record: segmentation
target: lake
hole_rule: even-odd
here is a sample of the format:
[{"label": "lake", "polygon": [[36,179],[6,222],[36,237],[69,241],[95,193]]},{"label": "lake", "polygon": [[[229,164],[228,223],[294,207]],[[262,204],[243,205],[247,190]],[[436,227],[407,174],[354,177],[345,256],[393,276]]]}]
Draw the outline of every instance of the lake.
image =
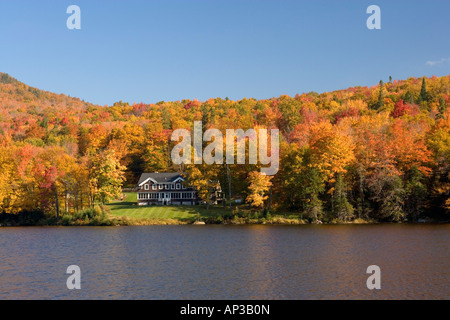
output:
[{"label": "lake", "polygon": [[[450,260],[449,253],[450,224],[440,225],[368,225],[240,226],[218,225],[192,226],[92,227],[52,227],[0,228],[0,299],[253,299],[449,299]],[[366,268],[374,264],[381,268],[381,290],[369,290],[366,285],[367,277]],[[71,265],[78,265],[81,270],[81,290],[68,290],[66,268]]]}]

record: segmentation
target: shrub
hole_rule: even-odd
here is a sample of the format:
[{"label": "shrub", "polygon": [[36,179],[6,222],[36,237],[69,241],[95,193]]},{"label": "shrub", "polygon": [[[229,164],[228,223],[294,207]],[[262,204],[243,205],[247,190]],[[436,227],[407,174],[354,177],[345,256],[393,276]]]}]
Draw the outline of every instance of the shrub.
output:
[{"label": "shrub", "polygon": [[61,219],[61,225],[66,226],[68,226],[72,224],[73,220],[73,216],[69,215],[64,215]]}]

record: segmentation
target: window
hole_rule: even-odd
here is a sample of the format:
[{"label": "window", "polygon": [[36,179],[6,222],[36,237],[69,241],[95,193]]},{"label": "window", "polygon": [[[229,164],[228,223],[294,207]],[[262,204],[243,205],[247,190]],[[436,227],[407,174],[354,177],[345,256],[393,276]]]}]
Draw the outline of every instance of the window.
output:
[{"label": "window", "polygon": [[145,190],[149,190],[149,185],[147,184],[145,184],[144,187]]},{"label": "window", "polygon": [[168,184],[165,184],[165,190],[169,190],[170,188]]},{"label": "window", "polygon": [[140,200],[144,200],[149,199],[149,194],[147,193],[138,193],[138,199]]},{"label": "window", "polygon": [[174,190],[175,188],[175,184],[171,184],[171,189]]},{"label": "window", "polygon": [[152,190],[157,190],[157,188],[156,184],[153,184],[152,186]]},{"label": "window", "polygon": [[182,184],[182,189],[185,190],[186,188],[185,184]]},{"label": "window", "polygon": [[177,190],[181,189],[181,184],[179,183],[176,184],[176,188]]},{"label": "window", "polygon": [[160,190],[163,189],[163,185],[161,184],[158,185],[158,186]]},{"label": "window", "polygon": [[193,197],[193,193],[191,192],[184,192],[183,195],[183,199],[192,199]]}]

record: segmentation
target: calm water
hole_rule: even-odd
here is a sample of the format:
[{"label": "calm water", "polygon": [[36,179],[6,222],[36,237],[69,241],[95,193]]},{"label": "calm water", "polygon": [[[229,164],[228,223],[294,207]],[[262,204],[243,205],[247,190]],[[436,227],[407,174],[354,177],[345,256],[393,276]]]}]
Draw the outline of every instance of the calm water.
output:
[{"label": "calm water", "polygon": [[[450,225],[383,225],[361,226],[165,226],[90,228],[0,228],[0,299],[449,299],[450,269],[449,244]],[[81,268],[81,290],[68,290],[66,286],[66,268],[74,264]],[[381,269],[381,290],[369,291],[366,286],[368,265],[378,265]]]}]

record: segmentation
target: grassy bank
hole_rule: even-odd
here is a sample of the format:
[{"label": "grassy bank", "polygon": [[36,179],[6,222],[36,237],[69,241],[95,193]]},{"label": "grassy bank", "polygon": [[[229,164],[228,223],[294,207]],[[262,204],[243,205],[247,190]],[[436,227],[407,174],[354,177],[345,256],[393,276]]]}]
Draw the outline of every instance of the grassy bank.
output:
[{"label": "grassy bank", "polygon": [[208,210],[202,206],[138,206],[136,198],[137,197],[136,193],[128,193],[123,201],[116,201],[106,206],[110,211],[110,217],[115,218],[126,218],[131,221],[140,221],[142,224],[144,221],[153,222],[172,221],[177,221],[181,224],[186,223],[192,223],[198,220],[211,219],[229,214],[231,211],[221,207],[212,207]]},{"label": "grassy bank", "polygon": [[[301,219],[298,214],[286,213],[265,214],[251,210],[245,205],[233,206],[233,209],[221,206],[210,206],[207,210],[206,206],[137,206],[137,193],[127,193],[123,200],[113,202],[104,206],[97,206],[74,213],[62,215],[60,219],[60,225],[67,226],[109,226],[154,225],[180,225],[198,223],[215,224],[307,224],[312,222],[305,219]],[[0,226],[44,226],[57,225],[56,215],[52,214],[44,214],[40,212],[32,212],[18,215],[11,215],[7,217],[0,215]],[[356,219],[345,224],[356,224],[376,223],[376,221],[368,221],[361,219]],[[344,224],[342,221],[332,220],[326,224]]]},{"label": "grassy bank", "polygon": [[109,216],[119,222],[129,225],[179,224],[191,224],[200,221],[209,224],[303,224],[308,223],[294,215],[283,215],[263,216],[263,214],[250,210],[245,206],[236,206],[232,209],[221,206],[210,206],[207,210],[206,206],[137,206],[137,193],[128,193],[123,201],[116,201],[106,206],[109,210]]}]

